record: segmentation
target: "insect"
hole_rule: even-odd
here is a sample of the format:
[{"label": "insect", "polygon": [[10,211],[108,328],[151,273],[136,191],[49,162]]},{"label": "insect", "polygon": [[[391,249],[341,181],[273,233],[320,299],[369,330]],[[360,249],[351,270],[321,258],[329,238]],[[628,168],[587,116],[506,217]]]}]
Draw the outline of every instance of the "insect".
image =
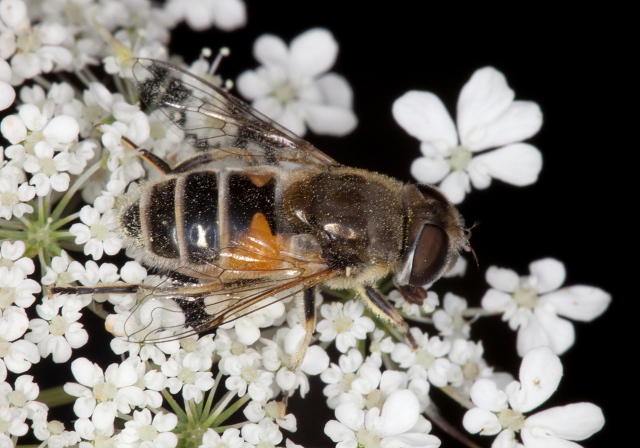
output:
[{"label": "insect", "polygon": [[[290,296],[301,295],[298,303],[307,333],[291,366],[299,367],[316,326],[315,289],[320,283],[335,289],[353,288],[376,315],[408,333],[408,325],[375,287],[377,282],[392,273],[396,285],[407,300],[420,300],[422,287],[435,281],[453,266],[461,250],[470,250],[468,230],[460,213],[440,191],[433,186],[406,184],[381,174],[344,166],[227,92],[169,63],[148,59],[132,60],[132,80],[143,102],[196,149],[196,154],[173,167],[144,149],[138,153],[163,175],[124,197],[119,210],[119,232],[133,258],[169,277],[170,281],[157,286],[127,283],[89,287],[53,287],[51,293],[97,294],[102,293],[142,293],[146,301],[164,299],[180,304],[189,316],[185,321],[169,324],[153,317],[123,332],[130,337],[140,331],[144,342],[164,341],[168,330],[174,330],[169,339],[211,330]],[[149,305],[149,315],[158,309]]]}]

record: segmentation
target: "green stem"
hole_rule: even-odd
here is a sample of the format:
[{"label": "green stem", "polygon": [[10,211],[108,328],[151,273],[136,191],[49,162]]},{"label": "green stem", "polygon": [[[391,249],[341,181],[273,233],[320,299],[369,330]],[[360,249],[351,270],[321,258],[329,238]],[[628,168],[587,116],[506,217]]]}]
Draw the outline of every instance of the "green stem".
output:
[{"label": "green stem", "polygon": [[27,232],[23,230],[24,231],[17,231],[0,229],[0,238],[4,239],[19,240],[26,240],[28,236]]},{"label": "green stem", "polygon": [[178,417],[179,419],[187,421],[187,414],[180,406],[165,388],[161,393],[166,400],[169,404],[173,411]]},{"label": "green stem", "polygon": [[471,440],[464,434],[458,429],[452,425],[445,419],[441,415],[433,405],[429,405],[425,411],[426,416],[436,425],[439,427],[445,432],[466,446],[470,448],[480,448],[482,447]]},{"label": "green stem", "polygon": [[222,426],[211,428],[215,431],[220,434],[227,430],[228,429],[233,428],[240,429],[246,424],[250,423],[249,421],[246,421],[238,423],[232,425]]},{"label": "green stem", "polygon": [[216,418],[215,418],[211,424],[211,427],[215,427],[218,426],[225,421],[230,417],[240,408],[249,401],[250,397],[248,393],[245,395],[230,406]]},{"label": "green stem", "polygon": [[76,400],[76,397],[70,395],[65,392],[63,386],[58,386],[51,388],[45,389],[41,391],[38,397],[38,401],[42,402],[51,408],[72,403]]},{"label": "green stem", "polygon": [[37,200],[38,216],[37,220],[40,228],[44,228],[46,219],[43,201],[43,197],[42,196],[38,196]]},{"label": "green stem", "polygon": [[211,425],[218,417],[221,414],[228,404],[237,393],[234,391],[228,391],[216,404],[213,409],[209,417],[206,421],[207,427],[211,427]]},{"label": "green stem", "polygon": [[482,308],[468,308],[462,312],[462,316],[465,317],[480,317],[500,315],[503,313],[501,312],[493,312],[487,311]]},{"label": "green stem", "polygon": [[5,228],[10,229],[19,230],[24,228],[24,224],[11,220],[13,221],[2,220],[2,222],[1,226]]},{"label": "green stem", "polygon": [[203,409],[203,415],[207,415],[210,413],[216,391],[222,377],[222,372],[219,371],[216,377],[213,388],[209,391],[207,399],[205,405]]},{"label": "green stem", "polygon": [[58,203],[53,212],[51,218],[53,222],[57,221],[60,216],[69,202],[73,196],[77,191],[101,166],[101,159],[95,163],[80,176],[76,180],[63,197]]}]

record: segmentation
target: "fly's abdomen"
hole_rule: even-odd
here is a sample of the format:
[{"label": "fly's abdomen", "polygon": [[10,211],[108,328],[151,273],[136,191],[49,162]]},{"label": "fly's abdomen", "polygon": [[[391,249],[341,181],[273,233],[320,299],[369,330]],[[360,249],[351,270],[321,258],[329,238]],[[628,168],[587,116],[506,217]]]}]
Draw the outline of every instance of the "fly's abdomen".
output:
[{"label": "fly's abdomen", "polygon": [[[141,188],[140,197],[122,209],[120,216],[120,227],[128,245],[137,249],[138,258],[149,265],[180,272],[195,277],[217,276],[227,261],[220,259],[221,251],[235,247],[255,233],[256,222],[265,223],[269,234],[275,235],[279,227],[278,200],[279,185],[274,172],[266,167],[259,170],[204,170],[170,175]],[[261,231],[266,226],[261,223]]]},{"label": "fly's abdomen", "polygon": [[213,171],[201,171],[187,174],[181,177],[179,185],[178,203],[176,210],[177,220],[181,225],[180,238],[182,253],[188,262],[194,264],[212,262],[218,257],[220,228],[219,209],[218,173]]}]

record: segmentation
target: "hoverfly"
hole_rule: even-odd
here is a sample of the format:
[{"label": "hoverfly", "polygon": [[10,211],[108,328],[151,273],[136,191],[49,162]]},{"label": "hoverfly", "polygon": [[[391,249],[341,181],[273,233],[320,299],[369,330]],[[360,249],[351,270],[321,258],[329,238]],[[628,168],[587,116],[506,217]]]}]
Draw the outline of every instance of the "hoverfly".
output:
[{"label": "hoverfly", "polygon": [[[419,299],[421,288],[435,281],[452,267],[462,249],[471,250],[462,215],[435,186],[405,184],[381,174],[342,165],[227,92],[178,67],[158,60],[138,59],[132,60],[132,81],[146,106],[155,111],[168,127],[183,135],[198,153],[173,167],[142,148],[138,153],[163,175],[126,194],[119,211],[119,231],[130,253],[144,265],[167,275],[172,280],[165,285],[119,284],[90,287],[53,287],[51,293],[95,294],[99,293],[142,294],[149,298],[171,299],[189,309],[192,317],[172,335],[173,339],[211,330],[271,304],[302,292],[300,303],[306,335],[292,367],[299,367],[315,329],[315,288],[321,284],[338,289],[353,288],[378,317],[396,325],[407,335],[408,325],[375,287],[377,282],[392,273],[396,285],[407,299]],[[142,337],[143,343],[165,340],[150,330]],[[167,326],[156,329],[162,335]]]}]

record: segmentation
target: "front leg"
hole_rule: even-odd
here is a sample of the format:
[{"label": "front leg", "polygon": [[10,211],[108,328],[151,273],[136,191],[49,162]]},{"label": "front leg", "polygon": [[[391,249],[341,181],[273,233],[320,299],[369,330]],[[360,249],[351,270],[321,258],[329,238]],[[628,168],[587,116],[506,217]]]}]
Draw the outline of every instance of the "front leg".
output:
[{"label": "front leg", "polygon": [[366,286],[362,288],[358,288],[358,291],[364,302],[367,306],[377,317],[398,327],[400,331],[404,334],[412,348],[417,348],[417,343],[409,331],[409,327],[405,320],[389,302],[383,297],[381,293],[371,286]]}]

